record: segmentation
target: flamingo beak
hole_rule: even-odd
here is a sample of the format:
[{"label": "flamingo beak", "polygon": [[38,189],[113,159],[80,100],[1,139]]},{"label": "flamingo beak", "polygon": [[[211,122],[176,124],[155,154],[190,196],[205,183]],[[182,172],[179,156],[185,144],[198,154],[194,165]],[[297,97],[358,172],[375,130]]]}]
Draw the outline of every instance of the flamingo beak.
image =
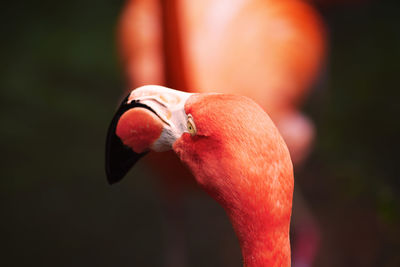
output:
[{"label": "flamingo beak", "polygon": [[[175,140],[181,136],[186,129],[187,116],[184,110],[184,104],[191,94],[159,86],[148,85],[140,87],[132,91],[122,102],[111,122],[108,131],[106,141],[106,173],[108,182],[112,184],[120,181],[141,157],[143,157],[150,149],[158,152],[163,151],[170,150]],[[154,136],[149,140],[148,136]]]},{"label": "flamingo beak", "polygon": [[108,129],[106,140],[106,173],[108,182],[112,184],[120,181],[137,161],[147,153],[147,152],[138,153],[123,144],[121,139],[116,135],[116,130],[119,120],[124,113],[129,110],[133,108],[140,107],[147,109],[154,112],[151,108],[147,106],[137,102],[132,101],[131,103],[128,103],[129,94],[122,102],[116,113],[112,119]]}]

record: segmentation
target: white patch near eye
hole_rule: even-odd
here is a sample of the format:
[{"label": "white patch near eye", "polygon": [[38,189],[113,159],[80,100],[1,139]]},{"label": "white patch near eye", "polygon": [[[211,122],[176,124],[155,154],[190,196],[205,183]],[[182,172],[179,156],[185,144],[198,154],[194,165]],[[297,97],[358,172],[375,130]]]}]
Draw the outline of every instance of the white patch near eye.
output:
[{"label": "white patch near eye", "polygon": [[195,136],[197,132],[196,126],[195,125],[194,120],[191,114],[188,114],[187,119],[187,128],[188,132],[192,135],[190,136]]},{"label": "white patch near eye", "polygon": [[183,132],[188,132],[192,135],[196,133],[196,129],[193,120],[191,123],[191,130],[188,131],[188,117],[184,109],[187,99],[194,93],[190,93],[179,91],[161,86],[153,85],[146,85],[135,89],[130,94],[128,98],[128,103],[135,101],[145,105],[151,108],[157,116],[163,123],[163,129],[160,137],[149,147],[153,150],[159,152],[171,150],[175,141],[182,136]]}]

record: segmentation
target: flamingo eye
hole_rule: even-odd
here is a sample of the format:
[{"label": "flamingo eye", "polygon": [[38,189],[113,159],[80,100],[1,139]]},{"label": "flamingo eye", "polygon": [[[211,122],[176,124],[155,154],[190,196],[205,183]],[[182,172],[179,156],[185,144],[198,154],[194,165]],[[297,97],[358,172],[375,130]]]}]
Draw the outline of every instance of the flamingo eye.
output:
[{"label": "flamingo eye", "polygon": [[188,114],[187,125],[188,132],[189,132],[191,136],[195,136],[197,132],[197,131],[193,118],[191,114]]}]

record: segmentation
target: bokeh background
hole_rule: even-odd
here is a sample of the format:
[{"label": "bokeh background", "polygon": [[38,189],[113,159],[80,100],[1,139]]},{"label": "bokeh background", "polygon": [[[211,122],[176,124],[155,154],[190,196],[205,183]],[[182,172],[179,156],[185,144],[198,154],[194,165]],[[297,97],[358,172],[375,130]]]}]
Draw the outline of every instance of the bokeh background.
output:
[{"label": "bokeh background", "polygon": [[[2,4],[0,22],[1,34],[0,149],[1,153],[0,206],[1,266],[162,266],[163,247],[161,210],[163,205],[159,197],[159,184],[154,174],[144,164],[139,164],[120,185],[109,186],[106,182],[104,167],[104,148],[106,129],[125,87],[117,55],[115,39],[116,21],[123,4],[122,0],[73,0],[57,2],[41,0],[37,1],[8,1]],[[296,181],[301,187],[321,226],[322,236],[321,247],[314,266],[400,266],[400,173],[399,169],[400,105],[399,67],[400,57],[400,2],[395,0],[379,0],[353,4],[328,6],[321,3],[317,5],[326,23],[329,34],[329,57],[321,78],[304,108],[316,124],[318,135],[314,150],[306,164],[296,172]],[[186,200],[189,266],[241,266],[239,248],[228,221],[220,207],[198,191]]]}]

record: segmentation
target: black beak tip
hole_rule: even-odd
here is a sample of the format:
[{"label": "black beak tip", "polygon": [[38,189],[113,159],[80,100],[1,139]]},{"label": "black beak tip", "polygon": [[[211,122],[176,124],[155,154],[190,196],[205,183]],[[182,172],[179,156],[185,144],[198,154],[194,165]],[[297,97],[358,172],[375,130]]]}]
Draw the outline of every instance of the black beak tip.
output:
[{"label": "black beak tip", "polygon": [[116,134],[116,130],[118,122],[123,113],[132,108],[139,106],[145,106],[135,103],[127,104],[128,97],[124,99],[124,100],[114,116],[112,120],[108,129],[106,140],[106,163],[105,161],[106,173],[107,179],[109,184],[114,184],[122,180],[123,178],[132,167],[140,158],[146,154],[146,152],[142,153],[137,153],[128,147],[124,145],[120,139]]},{"label": "black beak tip", "polygon": [[144,156],[148,152],[141,153],[137,153],[122,144],[122,143],[117,136],[114,140],[113,144],[108,150],[106,158],[106,172],[107,180],[110,185],[117,183],[123,179],[128,172],[140,158]]},{"label": "black beak tip", "polygon": [[125,175],[125,174],[118,173],[114,171],[114,172],[112,171],[108,168],[106,168],[106,175],[108,183],[111,185],[115,184],[122,180]]}]

